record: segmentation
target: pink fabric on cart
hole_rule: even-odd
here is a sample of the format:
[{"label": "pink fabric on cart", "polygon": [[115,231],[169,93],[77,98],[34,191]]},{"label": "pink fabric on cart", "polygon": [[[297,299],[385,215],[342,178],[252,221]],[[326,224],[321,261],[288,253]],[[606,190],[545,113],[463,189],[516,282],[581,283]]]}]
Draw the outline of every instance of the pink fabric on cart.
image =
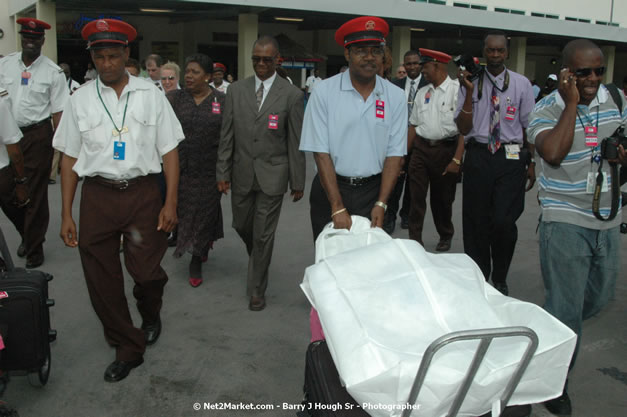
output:
[{"label": "pink fabric on cart", "polygon": [[325,340],[324,332],[323,331],[319,318],[317,311],[312,307],[310,314],[310,324],[311,338],[311,342],[313,342],[321,340]]}]

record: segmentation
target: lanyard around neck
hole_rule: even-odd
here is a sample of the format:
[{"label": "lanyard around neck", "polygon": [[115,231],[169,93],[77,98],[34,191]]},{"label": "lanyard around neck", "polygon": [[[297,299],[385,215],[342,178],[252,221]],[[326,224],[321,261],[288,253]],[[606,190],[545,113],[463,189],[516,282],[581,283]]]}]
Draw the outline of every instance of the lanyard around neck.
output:
[{"label": "lanyard around neck", "polygon": [[97,77],[96,80],[96,85],[98,96],[105,110],[111,121],[114,126],[115,130],[119,133],[120,137],[120,142],[121,140],[121,135],[124,128],[124,125],[127,111],[128,103],[130,95],[130,90],[127,94],[127,97],[124,110],[122,124],[122,128],[118,128],[112,117],[101,96],[99,88],[99,81]]},{"label": "lanyard around neck", "polygon": [[503,93],[508,89],[510,81],[509,73],[507,69],[505,69],[505,74],[504,79],[503,88],[499,88],[496,84],[491,78],[488,74],[486,74],[487,70],[484,69],[483,73],[479,80],[478,87],[478,97],[479,101],[482,97],[484,80],[485,77],[488,77],[488,79],[492,84],[494,88]]},{"label": "lanyard around neck", "polygon": [[[584,131],[585,133],[585,126],[579,113],[578,109],[576,110],[577,116]],[[599,115],[599,107],[597,107],[596,118],[596,127],[598,131]],[[589,118],[587,117],[586,117],[587,119]]]}]

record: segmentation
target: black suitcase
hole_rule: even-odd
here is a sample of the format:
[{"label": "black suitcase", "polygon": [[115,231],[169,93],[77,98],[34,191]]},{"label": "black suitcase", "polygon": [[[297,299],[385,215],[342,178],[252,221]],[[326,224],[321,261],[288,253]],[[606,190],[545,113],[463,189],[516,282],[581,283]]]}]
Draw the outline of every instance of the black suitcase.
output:
[{"label": "black suitcase", "polygon": [[4,331],[2,335],[5,347],[0,358],[0,370],[5,371],[25,371],[29,373],[37,373],[39,384],[44,385],[49,377],[51,360],[50,343],[56,339],[56,332],[50,328],[49,307],[54,306],[54,301],[48,298],[48,283],[53,277],[49,274],[40,271],[23,269],[14,267],[4,236],[0,229],[0,249],[6,266],[5,270],[0,271],[0,328]]},{"label": "black suitcase", "polygon": [[305,398],[303,402],[305,409],[297,415],[301,417],[369,417],[368,413],[361,408],[341,384],[338,372],[336,368],[329,350],[326,341],[316,341],[309,345],[306,355],[305,382]]}]

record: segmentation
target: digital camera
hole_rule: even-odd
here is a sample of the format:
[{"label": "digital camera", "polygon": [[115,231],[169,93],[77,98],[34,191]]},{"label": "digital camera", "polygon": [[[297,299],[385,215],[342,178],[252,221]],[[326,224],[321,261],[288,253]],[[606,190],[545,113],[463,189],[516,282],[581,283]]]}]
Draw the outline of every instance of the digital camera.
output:
[{"label": "digital camera", "polygon": [[601,154],[602,158],[607,159],[614,159],[618,158],[618,148],[621,144],[627,151],[627,137],[625,137],[623,127],[621,126],[609,137],[604,139],[601,143]]},{"label": "digital camera", "polygon": [[479,63],[478,59],[468,54],[463,54],[458,56],[453,59],[454,63],[462,70],[468,71],[471,75],[467,78],[471,81],[473,81],[481,75],[483,71],[483,67]]}]

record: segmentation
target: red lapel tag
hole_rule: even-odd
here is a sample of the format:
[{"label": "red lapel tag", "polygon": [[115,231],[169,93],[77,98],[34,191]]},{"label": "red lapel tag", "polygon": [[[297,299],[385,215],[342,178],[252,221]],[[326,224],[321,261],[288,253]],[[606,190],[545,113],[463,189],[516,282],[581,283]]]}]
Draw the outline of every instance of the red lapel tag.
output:
[{"label": "red lapel tag", "polygon": [[274,115],[270,114],[269,117],[268,125],[268,129],[277,130],[278,128],[279,115]]},{"label": "red lapel tag", "polygon": [[384,119],[385,115],[385,106],[384,101],[380,100],[376,100],[375,116],[378,118]]},{"label": "red lapel tag", "polygon": [[588,126],[584,128],[585,138],[585,142],[586,146],[595,147],[598,145],[598,141],[597,128],[596,126]]},{"label": "red lapel tag", "polygon": [[1,291],[0,294],[0,299],[7,298],[9,297],[8,293],[5,291]]},{"label": "red lapel tag", "polygon": [[506,114],[505,119],[508,120],[514,120],[514,117],[516,112],[516,108],[512,106],[508,106],[506,110]]},{"label": "red lapel tag", "polygon": [[218,102],[212,102],[212,113],[215,114],[221,114],[221,110],[220,103]]}]

